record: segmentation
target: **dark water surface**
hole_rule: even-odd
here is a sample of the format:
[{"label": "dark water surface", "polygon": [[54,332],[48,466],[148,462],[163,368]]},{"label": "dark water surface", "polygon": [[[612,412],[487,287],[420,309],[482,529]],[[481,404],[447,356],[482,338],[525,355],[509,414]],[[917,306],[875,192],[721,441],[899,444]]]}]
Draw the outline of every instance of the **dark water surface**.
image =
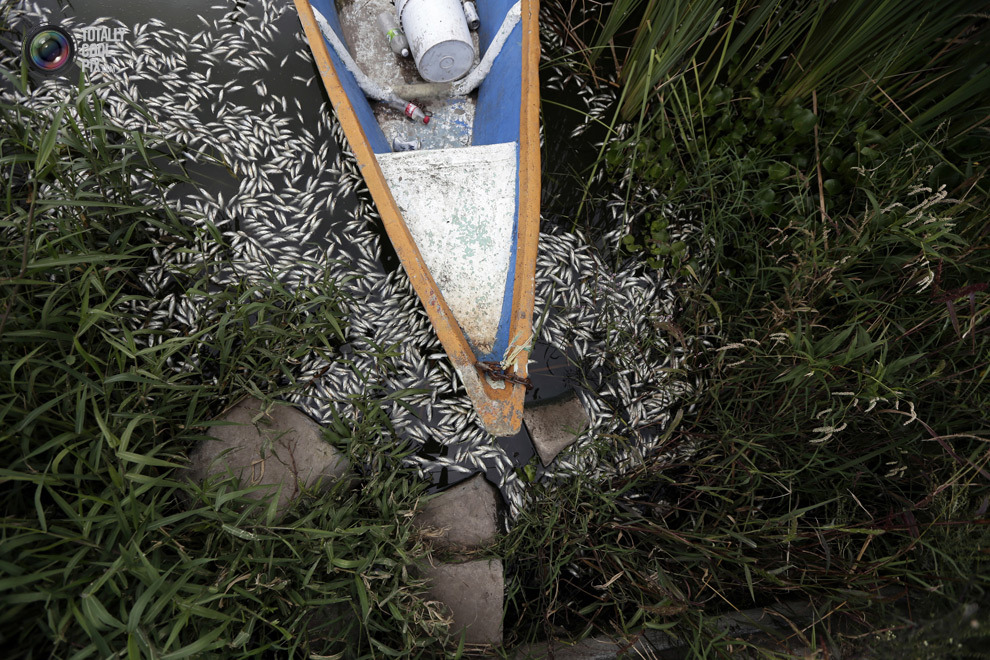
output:
[{"label": "dark water surface", "polygon": [[[77,52],[85,45],[88,26],[124,26],[123,44],[112,45],[102,64],[105,78],[122,83],[130,95],[156,112],[172,138],[187,139],[193,149],[221,148],[225,164],[192,163],[200,189],[176,191],[179,199],[232,233],[247,257],[284,266],[301,259],[317,261],[327,256],[350,263],[358,273],[388,279],[400,265],[357,180],[331,131],[328,100],[302,41],[299,23],[290,0],[217,0],[212,4],[187,0],[143,1],[97,0],[66,2],[49,1],[16,3],[30,16],[21,28],[44,22],[64,26],[77,41]],[[556,102],[545,106],[544,198],[556,200],[556,214],[575,196],[575,178],[598,153],[591,136],[601,137],[601,130],[573,139],[569,134],[585,110],[581,100],[556,90],[543,90]],[[412,404],[431,431],[412,440],[421,442],[421,468],[441,488],[483,470],[504,491],[508,473],[530,462],[535,454],[525,427],[515,437],[494,439],[500,453],[457,467],[444,462],[463,463],[464,449],[449,441],[451,423],[425,422],[425,407]],[[526,401],[548,400],[575,387],[575,356],[544,341],[534,348],[530,370],[534,386]],[[381,286],[362,291],[362,303],[369,309],[387,305],[393,291]],[[402,308],[406,315],[393,322],[421,330],[423,313]],[[569,225],[571,218],[555,214],[546,216],[544,226]],[[309,400],[306,410],[320,421],[320,405]],[[350,313],[360,318],[365,310],[356,305]],[[319,205],[323,196],[334,199],[332,204]],[[271,139],[272,129],[288,137]],[[335,381],[329,389],[347,389]],[[312,190],[317,202],[306,196]]]}]

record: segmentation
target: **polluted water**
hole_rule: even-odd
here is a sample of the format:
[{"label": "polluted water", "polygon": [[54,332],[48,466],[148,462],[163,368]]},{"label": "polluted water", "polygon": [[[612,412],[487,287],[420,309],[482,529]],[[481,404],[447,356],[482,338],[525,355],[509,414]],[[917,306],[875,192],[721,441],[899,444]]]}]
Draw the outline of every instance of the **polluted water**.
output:
[{"label": "polluted water", "polygon": [[[447,486],[480,472],[501,489],[510,519],[525,505],[525,470],[535,455],[525,428],[514,438],[495,438],[483,430],[392,248],[327,99],[291,2],[280,0],[240,0],[190,6],[181,2],[116,2],[18,2],[8,16],[14,29],[25,31],[42,24],[57,24],[73,35],[118,35],[82,64],[101,89],[109,119],[126,129],[160,133],[186,146],[185,161],[201,185],[171,190],[174,206],[221,231],[229,251],[212,284],[218,288],[274,278],[295,289],[321,286],[327,271],[347,297],[346,341],[337,360],[311,354],[296,365],[298,382],[310,383],[287,399],[319,423],[354,417],[356,395],[419,389],[399,403],[383,402],[397,436],[420,448],[407,462],[438,486]],[[609,474],[651,451],[673,412],[700,382],[670,378],[683,356],[681,347],[654,345],[638,354],[614,355],[615,343],[673,315],[676,303],[674,283],[617,261],[618,245],[628,226],[618,193],[595,203],[607,229],[590,240],[561,199],[575,198],[579,185],[570,173],[554,171],[561,149],[577,149],[588,166],[600,145],[592,127],[609,120],[616,97],[612,85],[594,85],[567,67],[562,12],[545,5],[541,13],[542,93],[564,99],[574,112],[561,112],[544,125],[544,206],[536,278],[537,340],[530,401],[546,399],[573,389],[590,417],[590,425],[574,445],[534,478]],[[216,258],[219,247],[207,245],[195,255],[164,238],[141,284],[158,300],[138,313],[152,327],[195,333],[212,322],[202,311],[203,300],[169,285],[192,260]],[[26,96],[4,86],[3,95],[42,110],[63,96],[71,82],[55,76],[34,82]],[[624,437],[629,441],[603,461],[589,445],[592,438]],[[5,66],[19,68],[18,53],[4,49]],[[378,357],[376,347],[391,347],[388,356]],[[130,100],[147,109],[147,115],[137,111]]]}]

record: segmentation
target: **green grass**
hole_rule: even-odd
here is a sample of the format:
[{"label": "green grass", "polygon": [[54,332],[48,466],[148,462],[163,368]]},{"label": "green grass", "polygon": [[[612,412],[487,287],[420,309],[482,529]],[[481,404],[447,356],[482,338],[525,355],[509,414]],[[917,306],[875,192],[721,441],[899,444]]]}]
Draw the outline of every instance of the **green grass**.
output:
[{"label": "green grass", "polygon": [[934,6],[921,0],[899,1],[823,3],[804,0],[708,0],[661,2],[657,0],[620,0],[612,5],[591,51],[596,54],[619,51],[620,74],[627,91],[619,112],[627,121],[636,118],[644,104],[653,109],[664,102],[666,89],[684,78],[700,88],[702,97],[710,94],[717,85],[739,86],[745,77],[757,84],[770,79],[780,88],[776,100],[782,105],[808,99],[814,90],[834,89],[848,101],[866,97],[890,106],[914,124],[916,132],[925,133],[947,113],[965,124],[984,121],[990,78],[985,61],[973,55],[973,48],[986,48],[988,4],[959,0]]},{"label": "green grass", "polygon": [[[676,417],[660,450],[613,477],[531,485],[529,506],[497,548],[507,565],[507,643],[608,633],[633,641],[652,629],[676,637],[694,657],[789,657],[788,645],[880,657],[986,657],[988,617],[990,341],[988,334],[987,124],[978,119],[986,109],[985,20],[976,13],[905,17],[897,30],[880,29],[904,13],[895,3],[859,4],[855,31],[813,2],[641,4],[660,18],[627,35],[642,59],[629,59],[623,96],[635,139],[604,149],[600,166],[626,195],[632,228],[624,249],[644,271],[687,277],[678,316],[633,347],[613,342],[615,352],[660,350],[674,338],[690,350],[683,368],[704,375],[706,385]],[[346,322],[332,276],[299,290],[280,283],[277,273],[218,292],[209,282],[216,269],[232,268],[220,233],[174,211],[168,190],[191,183],[181,167],[182,144],[118,128],[105,118],[95,89],[85,88],[43,112],[2,103],[0,255],[0,489],[0,646],[19,657],[439,657],[456,647],[441,613],[410,569],[430,552],[410,523],[424,486],[405,470],[389,423],[371,386],[358,421],[335,420],[325,436],[362,468],[359,488],[306,493],[284,519],[229,481],[203,489],[182,479],[186,456],[224,406],[247,394],[271,401],[304,387],[291,364],[314,357],[334,361]],[[810,603],[816,615],[760,637],[740,636],[718,627],[723,613],[792,600]],[[162,296],[199,301],[196,319],[153,330],[137,311],[162,305]],[[159,291],[149,291],[140,280],[164,242],[179,257]],[[623,14],[605,20],[599,44],[622,61]],[[849,52],[873,43],[868,68],[847,67]],[[705,229],[702,235],[679,238],[682,218]],[[603,461],[624,438],[597,438]],[[904,33],[933,35],[907,49]]]},{"label": "green grass", "polygon": [[[613,140],[597,164],[625,197],[630,228],[621,257],[660,277],[684,280],[678,317],[639,344],[689,343],[685,371],[704,376],[705,385],[658,452],[615,478],[536,486],[531,504],[503,545],[509,563],[518,567],[510,585],[510,612],[522,613],[519,639],[618,633],[633,641],[646,630],[660,628],[702,657],[786,657],[809,645],[821,654],[864,652],[870,657],[987,657],[990,458],[987,413],[990,408],[990,248],[986,110],[990,105],[986,13],[956,3],[930,15],[907,3],[617,2],[600,27],[598,65],[607,70],[614,49],[623,65],[619,117],[631,120],[624,141]],[[758,639],[724,633],[717,618],[727,612],[789,601],[811,602],[817,616]],[[622,440],[602,438],[599,455]],[[683,226],[702,226],[702,233],[683,235]]]},{"label": "green grass", "polygon": [[[359,401],[360,421],[336,421],[325,436],[362,468],[358,488],[305,493],[282,521],[275,519],[274,501],[255,501],[232,482],[195,487],[183,476],[189,450],[204,438],[212,419],[224,406],[250,394],[269,401],[306,387],[291,365],[315,355],[331,361],[343,336],[342,298],[329,274],[304,289],[282,285],[276,273],[220,291],[210,284],[218,269],[232,269],[220,232],[175,211],[168,191],[177,184],[192,184],[181,169],[182,146],[152,135],[122,130],[106,118],[95,87],[82,87],[51,107],[35,110],[19,104],[1,102],[0,165],[4,187],[0,205],[0,490],[0,643],[7,657],[44,658],[328,657],[434,656],[448,639],[446,620],[409,569],[428,552],[410,521],[425,486],[401,466],[403,454],[373,389]],[[196,319],[149,326],[143,309],[167,311],[164,298],[198,301]],[[159,290],[149,290],[140,278],[156,264],[153,249],[172,250],[172,267]],[[14,72],[6,72],[12,85],[25,84]]]}]

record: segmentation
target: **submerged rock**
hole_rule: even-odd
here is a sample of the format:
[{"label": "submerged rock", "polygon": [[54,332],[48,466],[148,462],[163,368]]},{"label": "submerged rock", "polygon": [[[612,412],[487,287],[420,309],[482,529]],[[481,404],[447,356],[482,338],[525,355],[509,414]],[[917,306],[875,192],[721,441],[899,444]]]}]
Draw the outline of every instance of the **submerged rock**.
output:
[{"label": "submerged rock", "polygon": [[324,440],[321,427],[307,416],[289,405],[274,405],[263,411],[261,400],[248,398],[239,402],[217,420],[226,423],[210,427],[208,433],[214,440],[203,440],[190,456],[191,464],[187,475],[198,484],[218,475],[229,475],[239,479],[241,487],[267,486],[249,495],[258,499],[277,493],[279,515],[283,513],[304,488],[330,485],[348,472],[349,464],[345,457]]},{"label": "submerged rock", "polygon": [[429,501],[421,513],[416,516],[416,524],[422,528],[432,528],[438,530],[439,534],[433,538],[435,545],[448,550],[473,550],[491,545],[494,541],[497,529],[497,491],[485,478],[484,474],[478,474],[453,486]]},{"label": "submerged rock", "polygon": [[524,412],[524,421],[540,458],[544,466],[549,465],[561,451],[572,444],[589,425],[590,419],[582,404],[573,391],[550,400],[526,408]]}]

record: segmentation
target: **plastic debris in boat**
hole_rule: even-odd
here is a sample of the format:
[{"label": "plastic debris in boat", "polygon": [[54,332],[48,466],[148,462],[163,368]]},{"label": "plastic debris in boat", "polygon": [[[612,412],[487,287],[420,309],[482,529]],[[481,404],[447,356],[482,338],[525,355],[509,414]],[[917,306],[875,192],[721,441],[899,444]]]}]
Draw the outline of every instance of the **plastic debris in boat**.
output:
[{"label": "plastic debris in boat", "polygon": [[421,108],[412,102],[406,101],[393,94],[385,101],[389,106],[404,113],[410,119],[414,121],[421,121],[425,124],[429,123],[431,115],[427,113]]},{"label": "plastic debris in boat", "polygon": [[410,53],[408,41],[399,26],[395,16],[391,11],[383,11],[378,14],[377,22],[380,29],[383,33],[389,44],[392,52],[403,57],[408,57]]},{"label": "plastic debris in boat", "polygon": [[471,31],[477,31],[480,27],[480,20],[475,3],[471,0],[466,0],[463,4],[463,9],[468,27]]},{"label": "plastic debris in boat", "polygon": [[399,137],[395,137],[392,142],[392,149],[394,152],[413,151],[421,149],[422,143],[419,138],[413,138],[403,139]]}]

